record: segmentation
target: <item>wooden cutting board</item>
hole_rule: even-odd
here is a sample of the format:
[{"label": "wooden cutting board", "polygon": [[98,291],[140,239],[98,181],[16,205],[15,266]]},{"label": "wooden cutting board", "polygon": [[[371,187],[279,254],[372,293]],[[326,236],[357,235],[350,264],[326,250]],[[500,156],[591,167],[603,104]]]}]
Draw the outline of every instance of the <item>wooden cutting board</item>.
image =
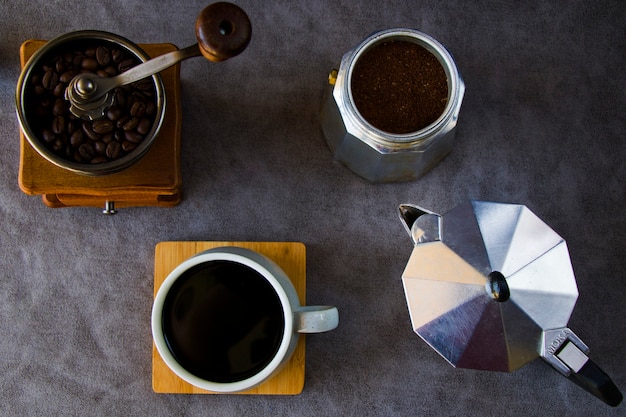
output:
[{"label": "wooden cutting board", "polygon": [[[159,134],[148,152],[136,163],[123,171],[109,175],[89,176],[78,174],[54,165],[38,154],[27,141],[20,128],[20,163],[18,177],[18,184],[23,192],[30,195],[42,195],[43,202],[50,207],[90,206],[103,208],[106,200],[114,202],[116,207],[141,206],[160,206],[167,207],[177,205],[181,199],[182,179],[180,161],[181,116],[182,110],[180,96],[180,65],[176,64],[160,73],[164,84],[167,102],[165,116]],[[43,40],[27,40],[20,46],[20,61],[23,69],[28,59],[47,42]],[[173,44],[141,44],[139,45],[151,58],[179,49]]]},{"label": "wooden cutting board", "polygon": [[[202,241],[188,242],[172,241],[157,243],[155,253],[154,296],[162,283],[172,270],[181,263],[195,254],[210,249],[223,246],[237,246],[253,250],[266,256],[278,264],[291,280],[298,294],[301,305],[306,305],[306,249],[303,243],[295,242],[208,242]],[[305,365],[305,336],[301,335],[297,346],[290,360],[280,372],[268,381],[254,388],[237,394],[293,395],[301,393],[304,387]],[[160,356],[153,342],[152,355],[152,379],[153,389],[156,393],[201,394],[215,394],[215,393],[198,388],[184,381],[170,370]]]}]

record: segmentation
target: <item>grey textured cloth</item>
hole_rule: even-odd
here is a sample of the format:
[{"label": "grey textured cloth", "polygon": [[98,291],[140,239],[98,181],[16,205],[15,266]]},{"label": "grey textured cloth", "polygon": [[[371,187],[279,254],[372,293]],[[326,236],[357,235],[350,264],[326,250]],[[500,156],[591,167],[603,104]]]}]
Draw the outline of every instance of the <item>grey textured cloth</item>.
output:
[{"label": "grey textured cloth", "polygon": [[[2,256],[0,260],[0,415],[108,415],[163,415],[458,416],[475,415],[576,416],[623,415],[625,405],[611,409],[538,360],[511,374],[452,368],[412,331],[400,277],[413,247],[397,217],[397,205],[412,202],[442,213],[471,198],[525,204],[567,240],[580,295],[569,325],[592,349],[591,356],[623,390],[626,386],[626,303],[626,215],[625,75],[626,55],[626,7],[622,1],[340,1],[238,1],[251,17],[254,37],[243,55],[217,65],[198,58],[181,63],[183,202],[174,208],[128,208],[109,218],[93,208],[50,209],[18,188],[19,142],[14,97],[19,71],[19,45],[28,38],[48,39],[73,30],[96,29],[118,33],[138,43],[171,42],[182,48],[195,42],[194,18],[206,4],[198,1],[14,2],[0,2],[2,40],[0,44],[0,176],[5,194],[0,203]],[[171,240],[300,241],[307,246],[307,302],[338,305],[341,321],[335,332],[307,337],[305,389],[300,396],[160,395],[152,392],[150,319],[155,244]],[[451,51],[467,85],[453,152],[431,172],[416,182],[378,185],[368,183],[332,159],[319,125],[319,109],[329,70],[336,67],[342,55],[375,30],[406,26],[427,32]]]}]

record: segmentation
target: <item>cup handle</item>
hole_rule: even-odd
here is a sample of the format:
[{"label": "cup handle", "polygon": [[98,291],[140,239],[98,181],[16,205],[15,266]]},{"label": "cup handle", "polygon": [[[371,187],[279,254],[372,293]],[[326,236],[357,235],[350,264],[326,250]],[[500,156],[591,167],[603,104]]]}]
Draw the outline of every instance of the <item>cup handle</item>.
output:
[{"label": "cup handle", "polygon": [[335,329],[338,325],[339,318],[337,308],[332,306],[300,306],[294,313],[294,329],[299,333],[320,333]]}]

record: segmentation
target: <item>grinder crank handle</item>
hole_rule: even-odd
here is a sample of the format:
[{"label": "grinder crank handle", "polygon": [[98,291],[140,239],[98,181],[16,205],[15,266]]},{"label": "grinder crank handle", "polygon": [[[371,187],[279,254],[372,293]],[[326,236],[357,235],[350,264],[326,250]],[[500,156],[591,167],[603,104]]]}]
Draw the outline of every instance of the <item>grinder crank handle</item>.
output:
[{"label": "grinder crank handle", "polygon": [[196,36],[198,43],[185,48],[170,52],[147,61],[111,78],[97,79],[99,91],[92,99],[97,98],[114,88],[135,82],[164,70],[183,60],[201,55],[213,62],[219,62],[240,54],[248,45],[251,35],[251,24],[245,12],[237,6],[231,3],[219,2],[210,5],[203,9],[197,18],[195,26]]},{"label": "grinder crank handle", "polygon": [[197,44],[156,57],[132,68],[114,77],[108,78],[102,78],[93,74],[81,74],[73,78],[66,90],[66,99],[70,101],[70,109],[76,117],[86,117],[93,120],[102,116],[106,108],[112,105],[112,96],[108,93],[117,87],[138,81],[166,69],[183,60],[201,55],[212,62],[220,62],[240,54],[248,46],[251,36],[251,23],[246,13],[239,7],[231,3],[223,2],[218,2],[205,7],[196,19],[195,28]]},{"label": "grinder crank handle", "polygon": [[608,375],[587,356],[589,348],[568,328],[543,331],[543,340],[540,356],[566,377],[610,406],[615,407],[621,403],[623,395]]}]

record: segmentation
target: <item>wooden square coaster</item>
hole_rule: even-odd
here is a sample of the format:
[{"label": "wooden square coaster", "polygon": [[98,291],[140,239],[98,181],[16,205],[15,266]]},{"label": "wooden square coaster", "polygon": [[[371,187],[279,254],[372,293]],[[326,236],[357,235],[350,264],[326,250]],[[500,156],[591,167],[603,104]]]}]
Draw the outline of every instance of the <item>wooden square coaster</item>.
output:
[{"label": "wooden square coaster", "polygon": [[[154,296],[164,280],[174,268],[187,259],[200,252],[217,247],[228,246],[236,246],[253,250],[266,256],[278,264],[291,280],[298,294],[301,305],[305,305],[306,295],[306,249],[303,243],[295,242],[175,242],[161,242],[156,245],[155,258]],[[256,387],[236,394],[292,395],[301,393],[304,386],[305,364],[305,335],[300,335],[299,342],[290,360],[282,370],[271,379]],[[216,394],[199,388],[188,383],[180,378],[170,370],[162,359],[153,343],[152,354],[152,381],[153,389],[156,393],[187,394]]]},{"label": "wooden square coaster", "polygon": [[[146,154],[136,163],[121,172],[99,176],[89,176],[75,173],[52,164],[36,152],[28,142],[20,128],[20,160],[18,183],[23,192],[30,195],[42,195],[43,202],[50,207],[90,206],[104,207],[106,201],[114,202],[117,207],[140,206],[160,206],[167,207],[177,205],[181,199],[182,178],[180,162],[181,123],[180,76],[180,65],[176,64],[160,73],[164,84],[167,103],[164,120],[158,136]],[[41,40],[27,40],[20,47],[20,61],[23,69],[28,59],[47,41]],[[141,44],[139,45],[151,58],[179,49],[173,44]]]}]

